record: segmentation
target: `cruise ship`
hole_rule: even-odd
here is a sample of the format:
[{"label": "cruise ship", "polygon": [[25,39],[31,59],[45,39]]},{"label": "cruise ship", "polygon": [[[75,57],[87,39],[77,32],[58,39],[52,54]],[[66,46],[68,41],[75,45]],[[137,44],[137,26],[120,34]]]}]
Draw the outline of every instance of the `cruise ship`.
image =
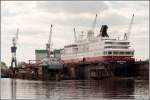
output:
[{"label": "cruise ship", "polygon": [[[109,34],[107,33],[108,27],[107,25],[102,25],[100,31],[96,37],[95,34],[93,30],[90,30],[88,31],[85,39],[78,39],[80,40],[75,39],[75,42],[72,44],[71,44],[64,46],[63,51],[61,56],[61,60],[66,64],[70,63],[74,64],[72,63],[89,62],[87,63],[96,62],[132,62],[135,60],[134,57],[134,50],[132,47],[128,38],[129,38],[129,33],[125,33],[123,39],[114,38],[110,38]],[[129,27],[130,31],[131,29],[132,24],[133,20],[133,16],[130,24]]]}]

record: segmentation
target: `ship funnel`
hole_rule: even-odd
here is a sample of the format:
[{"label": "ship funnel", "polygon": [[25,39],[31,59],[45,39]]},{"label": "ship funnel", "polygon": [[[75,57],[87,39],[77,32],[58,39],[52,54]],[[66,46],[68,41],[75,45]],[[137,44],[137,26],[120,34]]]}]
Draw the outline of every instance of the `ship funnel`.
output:
[{"label": "ship funnel", "polygon": [[100,35],[98,36],[105,37],[109,37],[109,35],[107,33],[108,26],[106,25],[102,25],[100,32]]}]

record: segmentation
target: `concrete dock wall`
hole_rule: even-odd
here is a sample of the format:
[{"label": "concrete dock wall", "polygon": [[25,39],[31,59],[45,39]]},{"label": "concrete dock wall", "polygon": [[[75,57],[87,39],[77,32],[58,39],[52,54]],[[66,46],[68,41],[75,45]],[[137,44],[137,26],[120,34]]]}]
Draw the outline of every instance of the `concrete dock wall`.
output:
[{"label": "concrete dock wall", "polygon": [[134,66],[134,70],[135,76],[137,79],[147,79],[145,80],[149,79],[149,62],[141,61],[137,61],[139,62],[135,62]]},{"label": "concrete dock wall", "polygon": [[14,77],[24,79],[29,79],[44,80],[48,80],[52,79],[55,80],[56,78],[67,79],[78,79],[82,80],[87,79],[99,79],[115,77],[131,77],[137,79],[146,80],[144,79],[149,79],[149,62],[140,61],[138,62],[130,63],[126,65],[121,64],[104,62],[88,63],[70,64],[64,65],[63,69],[61,70],[49,70],[42,66],[30,64],[27,64],[25,68],[18,68],[16,69],[16,73],[17,74],[13,75],[13,71],[10,69],[6,72],[9,72],[5,74],[10,77]]}]

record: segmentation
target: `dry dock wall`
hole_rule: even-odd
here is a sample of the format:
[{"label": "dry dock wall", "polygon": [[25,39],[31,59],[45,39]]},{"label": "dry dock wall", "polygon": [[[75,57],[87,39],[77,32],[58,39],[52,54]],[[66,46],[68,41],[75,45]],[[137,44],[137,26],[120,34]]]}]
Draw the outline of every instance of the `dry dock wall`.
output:
[{"label": "dry dock wall", "polygon": [[66,65],[66,67],[68,71],[70,78],[71,79],[75,79],[79,80],[86,79],[99,79],[108,77],[113,76],[112,72],[109,67],[110,66],[101,63],[91,64],[81,63],[83,64],[70,65]]},{"label": "dry dock wall", "polygon": [[[17,68],[16,70],[16,74],[15,76],[16,78],[27,79],[46,80],[58,78],[55,76],[61,76],[61,79],[100,79],[110,77],[114,77],[116,76],[123,77],[116,74],[115,73],[116,69],[122,71],[122,69],[120,70],[116,64],[104,63],[82,63],[75,65],[76,64],[66,65],[65,66],[61,72],[61,73],[58,71],[48,70],[43,67],[38,65],[26,64],[26,67],[24,68]],[[146,80],[149,79],[149,62],[143,61],[137,61],[133,63],[133,65],[127,67],[127,71],[124,72],[126,73],[130,74],[132,72],[132,73],[130,77],[132,77],[136,79]],[[9,69],[6,74],[7,74],[8,77],[13,77],[12,73],[13,73],[11,69]],[[124,77],[128,77],[129,76],[122,76]],[[119,72],[119,73],[123,73],[123,72]],[[125,66],[120,66],[123,67]],[[132,71],[130,70],[132,69]]]},{"label": "dry dock wall", "polygon": [[127,77],[125,78],[131,77],[137,79],[145,80],[149,79],[149,62],[129,62],[126,64],[110,63],[96,63],[92,64],[91,62],[91,64],[81,63],[77,65],[66,65],[68,70],[70,74],[69,74],[71,79],[100,79],[108,77]]},{"label": "dry dock wall", "polygon": [[137,79],[149,79],[149,62],[147,61],[137,61],[139,62],[135,62],[134,66],[134,70],[135,76]]}]

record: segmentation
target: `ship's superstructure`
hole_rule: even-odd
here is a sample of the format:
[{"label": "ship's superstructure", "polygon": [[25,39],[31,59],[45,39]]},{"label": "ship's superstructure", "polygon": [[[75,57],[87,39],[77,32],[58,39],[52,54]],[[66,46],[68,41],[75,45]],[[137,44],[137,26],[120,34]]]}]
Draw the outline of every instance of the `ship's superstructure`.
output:
[{"label": "ship's superstructure", "polygon": [[[135,49],[131,48],[130,42],[128,38],[129,37],[129,33],[127,34],[125,33],[124,39],[121,40],[121,39],[110,38],[108,34],[107,33],[108,26],[106,25],[102,25],[100,32],[97,36],[94,36],[94,32],[95,31],[91,30],[87,32],[87,37],[86,39],[78,40],[75,37],[75,43],[73,44],[68,45],[64,46],[63,54],[62,54],[61,58],[64,62],[65,63],[78,63],[82,61],[90,62],[107,61],[111,62],[116,61],[134,61],[134,50]],[[133,22],[133,20],[134,14],[131,21],[132,22]],[[129,28],[130,28],[132,23],[131,22]]]}]

